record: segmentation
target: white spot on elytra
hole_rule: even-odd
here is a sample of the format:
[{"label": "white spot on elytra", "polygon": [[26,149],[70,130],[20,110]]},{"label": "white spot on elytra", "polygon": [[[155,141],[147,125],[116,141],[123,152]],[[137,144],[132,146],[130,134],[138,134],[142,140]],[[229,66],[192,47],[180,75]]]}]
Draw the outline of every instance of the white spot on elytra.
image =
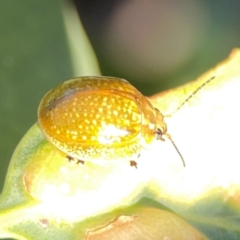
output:
[{"label": "white spot on elytra", "polygon": [[[114,125],[108,125],[104,124],[103,123],[102,128],[99,132],[99,134],[98,141],[103,144],[110,143],[111,143],[117,139],[119,138],[117,137],[122,137],[127,135],[128,133],[128,131],[121,129],[118,128]],[[113,140],[114,138],[115,140]]]},{"label": "white spot on elytra", "polygon": [[114,110],[113,113],[115,116],[118,116],[118,111],[116,110]]}]

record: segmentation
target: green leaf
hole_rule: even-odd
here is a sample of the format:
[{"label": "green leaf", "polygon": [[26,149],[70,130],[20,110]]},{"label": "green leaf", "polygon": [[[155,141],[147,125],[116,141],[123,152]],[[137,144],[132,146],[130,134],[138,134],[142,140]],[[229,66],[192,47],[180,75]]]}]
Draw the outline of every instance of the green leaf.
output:
[{"label": "green leaf", "polygon": [[[240,220],[238,155],[238,145],[230,141],[238,136],[238,114],[235,100],[237,96],[240,72],[238,67],[240,56],[239,50],[234,51],[229,59],[216,67],[197,81],[172,91],[161,96],[162,103],[167,102],[174,91],[178,102],[178,93],[189,91],[187,87],[199,86],[214,73],[216,77],[200,94],[193,103],[188,104],[169,118],[169,132],[175,140],[181,137],[182,142],[176,141],[186,161],[186,168],[183,167],[180,159],[170,142],[156,142],[148,149],[144,149],[138,161],[138,168],[129,167],[129,162],[119,162],[100,165],[88,162],[83,165],[68,161],[65,154],[61,152],[46,140],[37,123],[32,127],[20,143],[13,156],[0,200],[0,237],[15,237],[22,239],[57,239],[142,239],[161,239],[162,235],[177,239],[187,239],[184,233],[191,231],[192,239],[238,239],[240,235]],[[236,131],[230,131],[228,141],[223,142],[224,146],[216,151],[216,146],[207,141],[220,143],[222,132],[211,131],[219,123],[222,127],[231,112],[233,126],[228,125],[228,130],[232,127]],[[194,117],[200,131],[194,139],[196,146],[192,145],[192,138],[188,138],[191,126],[187,120]],[[159,95],[151,100],[153,104],[158,105]],[[179,123],[185,132],[180,134],[177,130]],[[208,129],[208,138],[204,142],[205,132],[201,129]],[[222,98],[223,92],[228,98]],[[229,154],[230,158],[226,158],[225,154]],[[205,158],[198,158],[202,154]]]},{"label": "green leaf", "polygon": [[[17,147],[11,160],[3,191],[0,197],[0,238],[11,237],[19,239],[86,239],[90,240],[97,239],[172,239],[240,239],[240,205],[239,148],[238,143],[239,129],[238,102],[240,78],[240,55],[239,50],[235,50],[229,59],[193,83],[157,96],[151,100],[155,106],[167,112],[179,106],[184,98],[190,94],[214,74],[215,79],[194,97],[180,110],[167,119],[169,131],[185,159],[186,168],[183,167],[180,159],[170,142],[161,143],[157,141],[148,149],[144,149],[138,161],[138,168],[130,168],[128,162],[119,162],[100,165],[88,162],[83,165],[68,161],[65,154],[61,152],[46,140],[37,123],[29,130]],[[89,64],[81,69],[81,74],[88,73]],[[93,67],[90,72],[97,68]]]}]

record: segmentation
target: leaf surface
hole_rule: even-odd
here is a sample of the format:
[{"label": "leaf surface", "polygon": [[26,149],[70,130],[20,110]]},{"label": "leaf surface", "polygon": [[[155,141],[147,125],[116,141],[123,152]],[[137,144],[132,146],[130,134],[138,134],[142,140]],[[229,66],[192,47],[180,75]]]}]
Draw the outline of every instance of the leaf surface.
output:
[{"label": "leaf surface", "polygon": [[[121,162],[99,165],[87,162],[83,165],[68,161],[65,155],[46,140],[37,123],[32,127],[24,137],[16,149],[10,164],[3,191],[0,198],[0,236],[22,239],[154,239],[240,239],[240,189],[239,160],[240,156],[238,142],[240,116],[238,112],[240,81],[240,51],[236,49],[231,54],[229,58],[202,76],[196,81],[183,86],[151,97],[150,101],[166,115],[171,114],[165,118],[168,126],[168,130],[184,158],[186,165],[184,169],[180,158],[170,141],[157,141],[148,149],[144,149],[138,161],[138,169],[131,168],[127,162]],[[212,76],[216,77],[198,91],[182,108],[175,112],[184,100]]]}]

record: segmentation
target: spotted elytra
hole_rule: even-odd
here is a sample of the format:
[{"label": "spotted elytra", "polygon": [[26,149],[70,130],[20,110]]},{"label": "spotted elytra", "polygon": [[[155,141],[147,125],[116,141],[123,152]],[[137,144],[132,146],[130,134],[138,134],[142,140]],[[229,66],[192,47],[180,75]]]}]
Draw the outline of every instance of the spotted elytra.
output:
[{"label": "spotted elytra", "polygon": [[[131,165],[136,167],[136,160],[144,147],[150,144],[157,139],[164,141],[163,135],[169,138],[179,155],[185,167],[185,161],[167,132],[167,127],[163,116],[159,110],[153,107],[151,103],[134,87],[126,80],[114,77],[105,77],[95,76],[93,77],[81,77],[69,80],[57,86],[46,94],[41,101],[38,110],[38,121],[41,128],[46,137],[50,142],[67,155],[69,159],[77,158],[79,162],[90,161],[108,161],[125,160],[130,161]],[[180,106],[178,110],[199,90],[195,90]],[[198,88],[202,88],[204,84]]]}]

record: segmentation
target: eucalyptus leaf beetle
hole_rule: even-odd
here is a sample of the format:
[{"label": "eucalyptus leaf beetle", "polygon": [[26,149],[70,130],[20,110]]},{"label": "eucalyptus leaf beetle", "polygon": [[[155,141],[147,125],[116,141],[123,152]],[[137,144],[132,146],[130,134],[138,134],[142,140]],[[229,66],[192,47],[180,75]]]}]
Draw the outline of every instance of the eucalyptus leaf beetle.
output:
[{"label": "eucalyptus leaf beetle", "polygon": [[71,79],[57,86],[46,94],[41,101],[38,110],[38,121],[41,128],[46,137],[50,142],[67,155],[69,159],[73,158],[77,159],[81,162],[88,161],[111,161],[126,160],[131,162],[131,165],[136,165],[135,161],[143,148],[147,146],[157,139],[164,140],[163,135],[167,136],[172,142],[179,154],[185,167],[184,160],[167,132],[167,127],[163,116],[159,110],[153,107],[146,97],[141,94],[137,89],[124,79],[114,77],[96,76],[90,76]]}]

